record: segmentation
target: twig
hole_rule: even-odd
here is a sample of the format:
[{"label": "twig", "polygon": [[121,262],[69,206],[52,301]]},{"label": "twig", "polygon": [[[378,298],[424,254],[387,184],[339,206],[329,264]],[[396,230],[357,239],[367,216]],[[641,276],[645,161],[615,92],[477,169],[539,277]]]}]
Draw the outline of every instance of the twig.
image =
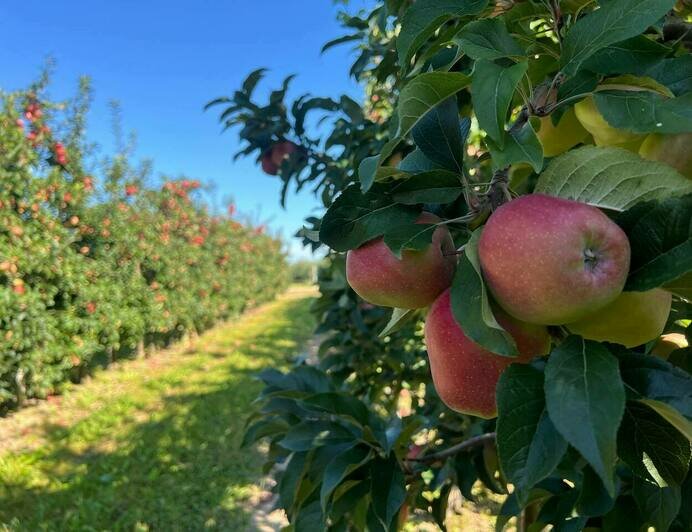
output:
[{"label": "twig", "polygon": [[439,452],[420,457],[412,458],[405,458],[406,461],[428,463],[442,460],[457,453],[474,448],[495,440],[496,432],[484,434],[471,438],[453,446]]}]

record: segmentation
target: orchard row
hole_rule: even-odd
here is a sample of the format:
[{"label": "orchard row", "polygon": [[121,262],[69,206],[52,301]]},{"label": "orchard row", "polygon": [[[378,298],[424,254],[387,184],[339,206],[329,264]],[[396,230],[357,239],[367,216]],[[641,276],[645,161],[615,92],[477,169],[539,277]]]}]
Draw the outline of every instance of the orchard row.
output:
[{"label": "orchard row", "polygon": [[82,133],[88,98],[86,91],[67,105],[53,104],[40,99],[41,86],[28,91],[1,95],[0,134],[0,370],[0,408],[19,406],[28,398],[46,396],[67,380],[78,381],[96,364],[107,364],[118,357],[140,355],[185,335],[193,335],[259,301],[269,299],[285,286],[285,265],[280,242],[264,233],[263,227],[250,227],[233,220],[234,205],[223,215],[212,214],[200,199],[200,182],[186,179],[166,180],[155,186],[147,186],[148,168],[130,165],[127,152],[120,153],[104,162],[98,179],[86,167],[88,144]]}]

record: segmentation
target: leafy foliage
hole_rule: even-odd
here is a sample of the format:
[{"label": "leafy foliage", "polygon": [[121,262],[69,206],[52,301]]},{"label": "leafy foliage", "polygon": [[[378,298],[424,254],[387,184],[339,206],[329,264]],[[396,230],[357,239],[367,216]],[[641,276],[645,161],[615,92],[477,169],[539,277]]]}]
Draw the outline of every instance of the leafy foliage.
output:
[{"label": "leafy foliage", "polygon": [[195,334],[261,300],[269,299],[286,284],[281,243],[256,228],[243,225],[229,217],[210,214],[201,199],[200,182],[188,179],[167,179],[158,185],[147,185],[148,169],[133,167],[125,150],[106,162],[100,180],[86,172],[88,144],[82,133],[89,94],[88,84],[62,114],[63,106],[42,99],[43,85],[39,84],[29,90],[1,95],[0,143],[0,293],[0,410],[20,405],[29,397],[44,397],[68,380],[79,381],[96,365],[106,365],[117,358],[137,355],[187,334]]},{"label": "leafy foliage", "polygon": [[[498,530],[521,513],[528,529],[580,530],[586,527],[633,531],[649,523],[661,529],[684,530],[689,518],[679,501],[689,480],[689,353],[681,348],[668,363],[650,354],[651,344],[630,349],[589,341],[553,327],[551,355],[527,365],[509,365],[497,386],[498,419],[487,421],[453,412],[441,403],[432,384],[421,338],[422,311],[382,310],[358,299],[347,284],[343,253],[381,236],[397,257],[405,249],[426,249],[436,223],[450,228],[460,254],[451,293],[454,318],[472,341],[501,356],[516,355],[513,339],[498,324],[475,250],[480,228],[495,209],[518,195],[539,192],[596,205],[622,226],[631,241],[632,263],[627,289],[642,290],[663,286],[676,294],[665,332],[690,335],[689,280],[689,179],[667,163],[642,159],[636,147],[594,146],[593,136],[584,131],[571,149],[548,159],[546,121],[557,127],[560,117],[584,97],[592,97],[601,121],[615,134],[641,142],[649,131],[670,134],[689,130],[690,58],[684,34],[690,9],[674,1],[611,0],[607,2],[502,2],[386,0],[367,13],[339,15],[348,34],[327,44],[355,43],[358,53],[350,73],[365,86],[366,99],[359,108],[349,99],[298,98],[293,105],[257,104],[242,90],[220,116],[245,126],[238,133],[249,143],[245,153],[262,152],[287,138],[302,147],[305,156],[284,161],[279,177],[300,187],[310,182],[326,207],[323,218],[311,217],[300,234],[311,247],[328,246],[330,264],[320,274],[321,299],[314,308],[324,337],[311,370],[302,365],[267,386],[255,422],[271,426],[269,463],[288,463],[279,483],[280,502],[296,530],[319,525],[328,529],[381,530],[400,528],[405,518],[433,521],[444,529],[449,496],[456,487],[469,499],[474,482],[506,497],[497,520]],[[328,420],[304,408],[310,392],[301,383],[308,373],[342,399],[331,405]],[[322,135],[307,136],[304,121],[285,112],[305,110],[309,102],[324,113]],[[292,430],[308,431],[299,450],[281,446]],[[417,226],[413,222],[422,210],[438,215],[440,222]],[[261,132],[247,130],[248,123],[267,122]],[[653,430],[669,437],[643,439]],[[352,403],[347,410],[337,406],[348,396]]]}]

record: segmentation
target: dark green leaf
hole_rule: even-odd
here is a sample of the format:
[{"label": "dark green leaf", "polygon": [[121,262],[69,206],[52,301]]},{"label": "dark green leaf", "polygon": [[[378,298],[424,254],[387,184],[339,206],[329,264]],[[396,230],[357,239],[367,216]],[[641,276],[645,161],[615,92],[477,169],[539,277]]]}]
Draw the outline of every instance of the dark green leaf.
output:
[{"label": "dark green leaf", "polygon": [[245,433],[241,444],[241,448],[245,447],[255,442],[264,437],[288,431],[289,426],[286,421],[278,417],[266,417],[249,426]]},{"label": "dark green leaf", "polygon": [[683,95],[692,91],[692,55],[686,54],[681,56],[663,60],[648,69],[644,74],[654,79],[668,88],[677,96]]},{"label": "dark green leaf", "polygon": [[378,335],[379,338],[383,338],[397,331],[412,319],[416,314],[416,309],[393,308],[392,315],[389,321],[385,327]]},{"label": "dark green leaf", "polygon": [[609,532],[626,532],[639,531],[644,524],[644,520],[640,513],[637,505],[631,496],[628,495],[619,497],[615,506],[603,519],[603,529]]},{"label": "dark green leaf", "polygon": [[639,477],[635,477],[633,483],[632,494],[643,516],[645,517],[647,524],[653,526],[657,532],[666,532],[675,518],[680,508],[681,502],[681,495],[679,486],[661,488]]},{"label": "dark green leaf", "polygon": [[325,518],[322,512],[319,500],[316,500],[303,507],[302,506],[296,516],[293,526],[293,532],[312,532],[325,529]]},{"label": "dark green leaf", "polygon": [[666,14],[674,6],[675,0],[612,0],[602,4],[600,8],[586,15],[571,26],[563,41],[561,59],[562,71],[569,76],[574,75],[580,68],[582,63],[598,51],[608,46],[636,36],[642,33],[651,25]]},{"label": "dark green leaf", "polygon": [[692,377],[687,373],[675,367],[669,363],[657,357],[629,351],[622,349],[618,353],[622,378],[629,388],[637,392],[641,398],[655,400],[666,403],[688,418],[692,418]]},{"label": "dark green leaf", "polygon": [[509,33],[502,18],[491,18],[478,20],[465,25],[453,40],[465,54],[474,59],[485,59],[492,60],[509,57],[514,58],[521,58],[527,55],[525,51]]},{"label": "dark green leaf", "polygon": [[644,91],[607,90],[594,92],[593,97],[597,108],[609,124],[619,129],[637,133],[657,133],[668,134],[692,132],[692,92],[672,99],[651,91]]},{"label": "dark green leaf", "polygon": [[260,68],[250,73],[244,81],[242,87],[243,92],[245,92],[248,97],[251,95],[258,82],[262,79],[267,69],[265,68]]},{"label": "dark green leaf", "polygon": [[332,493],[336,488],[348,475],[366,462],[371,456],[371,449],[361,446],[357,446],[335,457],[327,466],[324,471],[320,493],[320,501],[323,510],[326,510],[327,503]]},{"label": "dark green leaf", "polygon": [[598,475],[587,464],[582,471],[583,472],[580,492],[576,507],[578,513],[583,516],[597,516],[605,514],[613,507],[615,500],[608,493]]},{"label": "dark green leaf", "polygon": [[477,252],[477,245],[482,229],[477,229],[466,244],[463,254],[460,259],[451,289],[451,307],[455,318],[468,337],[476,343],[494,353],[510,357],[519,355],[516,344],[510,334],[498,323],[493,314],[485,285],[480,270],[480,265]]},{"label": "dark green leaf", "polygon": [[367,425],[369,417],[369,412],[365,404],[358,399],[345,393],[327,392],[310,396],[300,402],[306,410],[321,411],[326,413],[349,417],[356,421],[362,425]]},{"label": "dark green leaf", "polygon": [[363,35],[360,33],[356,33],[354,34],[346,35],[329,41],[322,46],[321,53],[323,53],[328,50],[328,49],[341,44],[353,41],[362,39]]},{"label": "dark green leaf", "polygon": [[286,449],[294,451],[306,451],[319,446],[340,444],[355,441],[356,437],[352,432],[341,425],[332,422],[315,420],[304,421],[292,428],[278,443]]},{"label": "dark green leaf", "polygon": [[[434,170],[439,169],[439,166],[426,157],[420,149],[417,148],[405,157],[404,158],[399,165],[399,169],[405,172],[416,174],[424,172],[428,172]],[[444,169],[440,171],[446,172]]]},{"label": "dark green leaf", "polygon": [[505,125],[510,105],[515,89],[527,70],[528,63],[526,61],[518,63],[510,67],[504,67],[487,60],[480,60],[475,63],[472,79],[471,92],[474,110],[480,126],[496,144],[500,148],[504,148],[505,136]]},{"label": "dark green leaf", "polygon": [[692,422],[675,409],[668,404],[661,401],[649,399],[638,399],[639,402],[648,406],[654,410],[673,426],[690,441],[692,441]]},{"label": "dark green leaf", "polygon": [[692,192],[692,183],[665,164],[642,160],[639,156],[621,148],[603,148],[592,146],[586,146],[569,151],[554,159],[540,176],[535,188],[535,192],[566,198],[617,211],[625,210],[642,201],[663,199]]},{"label": "dark green leaf", "polygon": [[540,172],[543,164],[543,148],[537,136],[530,123],[527,122],[519,131],[513,131],[505,135],[505,142],[502,148],[489,138],[485,139],[491,154],[493,169],[497,170],[505,168],[513,164],[525,162],[531,165],[535,172]]},{"label": "dark green leaf", "polygon": [[396,42],[397,50],[400,64],[406,66],[419,47],[443,24],[451,19],[480,13],[487,6],[488,0],[428,0],[424,2],[415,2],[405,13],[401,22],[401,29]]},{"label": "dark green leaf", "polygon": [[643,35],[637,36],[611,45],[597,52],[584,63],[583,68],[587,70],[607,75],[630,74],[642,75],[661,61],[664,57],[670,53],[671,49]]},{"label": "dark green leaf", "polygon": [[618,453],[621,459],[630,466],[635,473],[645,478],[650,475],[662,488],[668,485],[681,485],[687,474],[691,455],[689,440],[657,413],[646,405],[636,401],[631,401],[627,403],[623,420],[618,433]]},{"label": "dark green leaf", "polygon": [[547,408],[551,419],[562,436],[584,456],[601,478],[610,494],[614,493],[613,475],[616,458],[616,440],[617,430],[624,411],[625,401],[624,387],[619,373],[617,361],[604,346],[596,342],[588,341],[578,336],[570,336],[550,354],[545,371],[545,388]]},{"label": "dark green leaf", "polygon": [[371,475],[371,490],[372,506],[374,513],[384,530],[388,530],[393,520],[404,502],[406,496],[405,477],[395,457],[392,453],[387,459],[379,458],[372,462]]},{"label": "dark green leaf", "polygon": [[463,192],[463,187],[457,174],[443,170],[433,170],[418,174],[393,186],[392,193],[393,200],[398,203],[409,205],[428,203],[434,203],[441,204],[450,203],[456,200]]},{"label": "dark green leaf", "polygon": [[497,386],[498,419],[496,428],[497,432],[497,446],[502,470],[507,480],[515,485],[515,492],[522,507],[526,502],[531,488],[540,481],[550,475],[562,458],[567,448],[567,444],[554,427],[546,411],[543,384],[544,378],[542,372],[528,365],[513,364],[502,373]]},{"label": "dark green leaf", "polygon": [[420,251],[424,250],[431,245],[433,234],[437,226],[433,224],[409,224],[393,227],[387,231],[384,236],[384,242],[390,249],[395,256],[401,259],[403,250],[415,250]]},{"label": "dark green leaf", "polygon": [[647,202],[638,204],[628,211],[619,215],[616,219],[626,232],[631,245],[631,258],[630,271],[625,289],[629,291],[643,291],[669,283],[682,276],[692,269],[692,194],[681,197],[674,197],[661,202]]},{"label": "dark green leaf", "polygon": [[320,240],[336,251],[344,251],[355,248],[372,239],[381,235],[391,228],[400,225],[411,223],[419,216],[419,210],[413,207],[392,203],[389,197],[377,191],[373,191],[363,194],[357,185],[350,185],[334,202],[325,215],[320,228]]},{"label": "dark green leaf", "polygon": [[431,111],[424,115],[418,123],[412,128],[412,135],[415,143],[427,158],[444,168],[461,174],[463,165],[464,145],[468,128],[463,131],[455,96],[450,97],[434,107]]},{"label": "dark green leaf", "polygon": [[285,509],[290,516],[293,507],[296,494],[299,490],[299,487],[305,472],[308,454],[307,452],[300,452],[298,453],[293,453],[290,458],[284,471],[283,472],[279,481],[278,490],[281,507]]}]

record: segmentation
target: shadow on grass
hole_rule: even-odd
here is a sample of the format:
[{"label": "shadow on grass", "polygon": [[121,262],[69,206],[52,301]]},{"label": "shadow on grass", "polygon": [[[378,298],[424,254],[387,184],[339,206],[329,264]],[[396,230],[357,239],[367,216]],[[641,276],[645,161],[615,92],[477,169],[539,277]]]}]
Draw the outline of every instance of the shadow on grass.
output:
[{"label": "shadow on grass", "polygon": [[[209,352],[203,352],[193,362],[185,362],[182,375],[171,375],[161,388],[161,398],[143,409],[124,409],[121,415],[116,404],[107,422],[92,418],[104,415],[98,411],[69,429],[56,426],[50,433],[50,444],[25,458],[33,463],[15,480],[0,486],[0,520],[19,530],[183,530],[226,529],[247,530],[250,524],[249,497],[258,492],[256,485],[260,476],[261,455],[254,449],[239,449],[244,422],[261,385],[251,377],[262,367],[282,365],[310,335],[312,322],[307,311],[308,298],[286,302],[277,319],[269,318],[261,333],[238,342],[216,341]],[[30,475],[36,473],[47,480],[41,484]],[[222,353],[230,362],[222,362]]]}]

